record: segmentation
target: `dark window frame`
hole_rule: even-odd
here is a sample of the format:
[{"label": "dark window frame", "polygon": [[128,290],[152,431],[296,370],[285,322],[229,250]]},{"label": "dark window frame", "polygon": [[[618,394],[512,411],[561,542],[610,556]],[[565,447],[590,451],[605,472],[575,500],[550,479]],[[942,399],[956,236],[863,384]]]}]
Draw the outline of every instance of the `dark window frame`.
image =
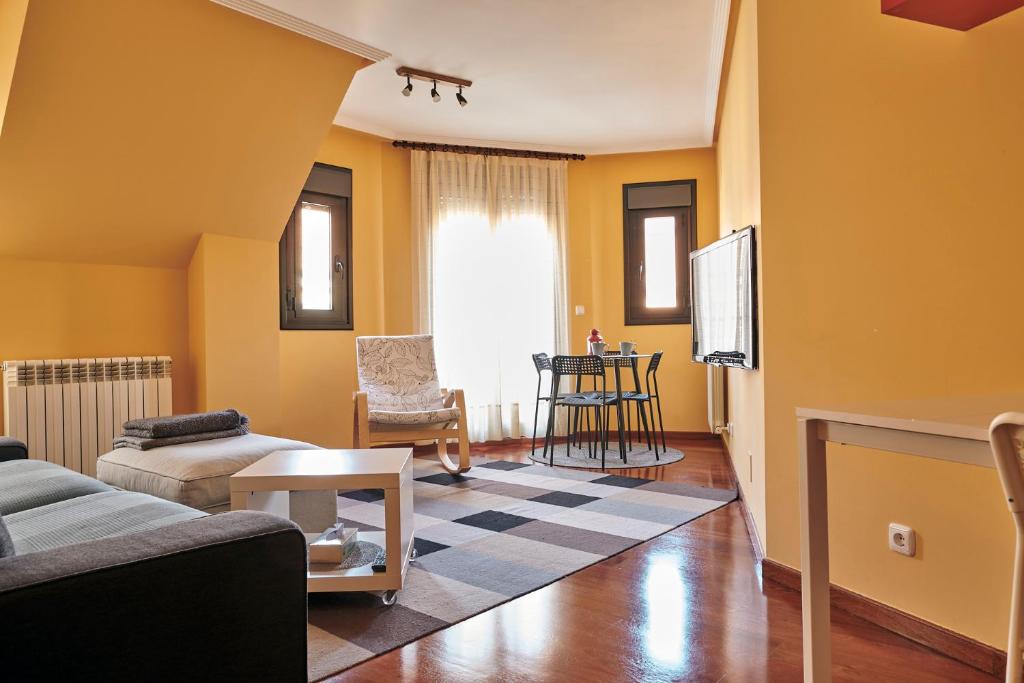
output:
[{"label": "dark window frame", "polygon": [[[689,253],[697,249],[697,179],[681,179],[677,180],[623,184],[622,197],[623,214],[624,322],[627,326],[651,325],[692,324],[692,310]],[[645,292],[640,267],[644,254],[643,231],[643,218],[671,215],[678,216],[676,224],[676,281],[678,307],[670,309],[647,309],[644,304]],[[677,186],[690,185],[690,204],[686,206],[672,206],[630,209],[628,197],[630,188]]]},{"label": "dark window frame", "polygon": [[[352,169],[317,162],[292,210],[279,243],[279,266],[280,330],[338,330],[349,331],[354,329],[352,246],[353,239],[352,212]],[[302,204],[314,200],[336,208],[345,222],[342,226],[336,226],[336,216],[332,214],[332,245],[336,244],[335,229],[340,230],[343,237],[344,244],[334,256],[341,260],[340,283],[337,269],[332,286],[333,308],[327,311],[298,311],[295,306],[299,287],[297,266],[300,255],[295,242],[300,225],[300,213]],[[348,174],[348,196],[341,190],[326,192],[321,183],[312,183],[313,172],[318,169]]]}]

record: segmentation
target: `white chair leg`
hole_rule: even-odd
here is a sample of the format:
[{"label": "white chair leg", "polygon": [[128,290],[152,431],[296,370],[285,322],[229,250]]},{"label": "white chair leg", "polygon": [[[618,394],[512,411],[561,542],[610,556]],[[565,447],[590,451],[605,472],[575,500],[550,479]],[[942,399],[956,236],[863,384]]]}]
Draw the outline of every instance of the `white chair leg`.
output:
[{"label": "white chair leg", "polygon": [[1006,683],[1021,683],[1024,679],[1024,622],[1024,577],[1024,530],[1020,521],[1017,519],[1017,535],[1015,555],[1014,576],[1012,592],[1007,656]]},{"label": "white chair leg", "polygon": [[447,437],[438,440],[438,455],[444,469],[453,475],[466,472],[471,468],[470,459],[470,444],[468,434],[468,414],[466,410],[464,395],[462,390],[455,390],[455,402],[460,411],[460,416],[458,422],[458,443],[459,459],[458,463],[452,462],[447,452]]}]

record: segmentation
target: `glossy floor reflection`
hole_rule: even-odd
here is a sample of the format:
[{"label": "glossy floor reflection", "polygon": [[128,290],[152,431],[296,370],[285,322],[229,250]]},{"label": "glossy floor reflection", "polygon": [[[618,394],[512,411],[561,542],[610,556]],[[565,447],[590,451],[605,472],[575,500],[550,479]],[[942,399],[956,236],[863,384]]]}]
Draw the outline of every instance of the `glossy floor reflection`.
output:
[{"label": "glossy floor reflection", "polygon": [[[769,582],[763,588],[739,504],[734,502],[691,523],[527,595],[359,665],[330,679],[334,681],[797,681],[801,679],[800,595]],[[990,677],[843,612],[833,611],[834,681],[994,681]],[[619,474],[721,487],[733,486],[724,452],[716,440],[674,438],[670,444],[686,452],[685,460],[666,467],[615,471]],[[529,446],[515,443],[474,447],[474,454],[526,462]]]}]

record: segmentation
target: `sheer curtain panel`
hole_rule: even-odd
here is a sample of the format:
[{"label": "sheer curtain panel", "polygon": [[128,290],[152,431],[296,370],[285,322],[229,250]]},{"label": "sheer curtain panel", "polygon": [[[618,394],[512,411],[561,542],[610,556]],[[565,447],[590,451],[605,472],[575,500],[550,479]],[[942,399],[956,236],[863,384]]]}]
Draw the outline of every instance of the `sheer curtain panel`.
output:
[{"label": "sheer curtain panel", "polygon": [[565,250],[567,162],[413,150],[412,155],[413,218],[419,282],[417,290],[420,330],[434,334],[441,383],[465,388],[471,440],[478,441],[518,438],[532,428],[536,378],[530,355],[537,352],[564,353],[568,347]]}]

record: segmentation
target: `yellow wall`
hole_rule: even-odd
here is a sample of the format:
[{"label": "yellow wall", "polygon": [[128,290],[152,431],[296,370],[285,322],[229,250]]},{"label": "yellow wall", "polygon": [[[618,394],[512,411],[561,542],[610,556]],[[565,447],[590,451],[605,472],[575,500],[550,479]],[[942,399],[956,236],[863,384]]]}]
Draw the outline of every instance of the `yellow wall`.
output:
[{"label": "yellow wall", "polygon": [[[414,333],[416,321],[412,296],[416,269],[411,237],[409,152],[392,148],[390,141],[334,126],[317,155],[316,160],[353,169],[355,331],[282,331],[280,363],[283,429],[288,436],[333,446],[348,446],[351,441],[351,394],[357,388],[354,342],[355,335]],[[714,150],[700,150],[601,156],[569,164],[569,248],[570,305],[584,304],[588,315],[571,319],[573,349],[580,351],[592,320],[598,320],[608,340],[633,339],[647,349],[667,351],[661,375],[667,429],[706,432],[705,370],[689,362],[690,326],[647,326],[626,328],[623,324],[621,184],[685,178],[698,179],[698,224],[700,244],[712,241],[719,232]]]},{"label": "yellow wall", "polygon": [[4,292],[4,322],[0,328],[0,360],[123,356],[128,355],[170,355],[173,360],[174,405],[176,413],[192,410],[192,376],[187,349],[188,317],[185,272],[173,269],[52,263],[21,260],[0,259],[0,291]]},{"label": "yellow wall", "polygon": [[387,141],[383,141],[381,167],[382,177],[384,273],[385,315],[385,333],[391,335],[411,334],[417,332],[418,317],[415,312],[412,292],[418,268],[414,251],[411,226],[411,181],[410,154],[408,150],[395,148]]},{"label": "yellow wall", "polygon": [[[402,162],[388,140],[338,127],[333,127],[316,155],[317,161],[349,168],[353,174],[353,260],[350,271],[354,278],[353,284],[355,329],[351,331],[280,331],[280,382],[284,429],[287,436],[333,447],[350,447],[352,436],[352,394],[357,388],[355,364],[355,336],[385,334],[385,292],[389,308],[410,310],[411,281],[390,277],[384,261],[396,261],[405,268],[404,277],[408,278],[408,172],[401,173]],[[383,188],[385,174],[389,185],[386,193]],[[400,205],[404,195],[405,209]]]},{"label": "yellow wall", "polygon": [[[362,58],[205,0],[175,0],[171,2],[30,0],[24,23],[0,144],[0,255],[58,261],[185,267],[202,232],[275,241],[356,70],[365,64]],[[7,39],[0,33],[0,61]]]},{"label": "yellow wall", "polygon": [[274,435],[282,434],[282,406],[279,368],[280,364],[278,282],[278,243],[206,234],[201,239],[188,270],[190,280],[188,287],[190,333],[189,344],[196,366],[205,369],[202,379],[197,382],[197,406],[199,410],[216,410],[233,407],[249,415],[253,431]]},{"label": "yellow wall", "polygon": [[[738,12],[729,69],[724,84],[719,134],[716,146],[718,179],[720,235],[725,236],[733,230],[752,225],[757,226],[757,243],[765,238],[761,231],[760,152],[758,109],[757,30],[757,0],[734,0],[734,12]],[[766,371],[762,352],[758,371],[727,369],[728,419],[732,432],[723,434],[747,505],[751,512],[761,544],[766,541],[764,419],[764,380]],[[760,282],[762,262],[758,251],[758,276]],[[759,297],[759,319],[763,319],[763,308]]]},{"label": "yellow wall", "polygon": [[[251,415],[254,430],[277,435],[282,429],[277,243],[285,221],[355,71],[367,64],[363,58],[204,0],[165,2],[110,0],[70,3],[53,0],[0,0],[0,102],[6,105],[0,142],[0,256],[11,258],[0,277],[18,312],[0,338],[2,358],[167,353],[175,360],[175,410],[237,406]],[[84,265],[80,263],[150,266],[145,268]]]},{"label": "yellow wall", "polygon": [[[568,253],[569,270],[570,344],[574,353],[585,352],[585,340],[591,327],[599,327],[606,341],[615,344],[625,339],[637,342],[641,351],[663,350],[665,354],[659,373],[666,430],[708,432],[706,400],[706,368],[690,362],[691,330],[689,325],[624,326],[622,184],[695,178],[697,182],[697,212],[698,244],[702,246],[716,239],[719,232],[717,184],[714,150],[710,148],[664,152],[590,156],[585,161],[569,163]],[[585,305],[585,316],[575,316],[575,305]]]},{"label": "yellow wall", "polygon": [[206,253],[206,240],[200,239],[186,272],[187,280],[188,324],[188,345],[190,368],[193,374],[192,386],[193,394],[190,398],[197,411],[206,409],[207,386],[206,381],[206,329],[205,325],[206,313],[205,305],[206,291],[205,273],[207,260]]},{"label": "yellow wall", "polygon": [[[1024,355],[1016,352],[1024,335],[1024,318],[1014,314],[1020,299],[1020,256],[1024,251],[1018,188],[1024,183],[1020,65],[1024,59],[1024,12],[1016,11],[965,33],[880,15],[877,3],[791,0],[758,4],[758,34],[764,283],[764,330],[767,475],[768,556],[791,566],[799,566],[795,407],[851,400],[1019,391],[1024,388]],[[1013,533],[995,471],[835,446],[829,450],[833,576],[837,583],[998,647],[1005,647]],[[918,530],[922,553],[907,559],[886,550],[886,523],[906,522]],[[1002,352],[997,362],[978,357],[980,351]]]}]

